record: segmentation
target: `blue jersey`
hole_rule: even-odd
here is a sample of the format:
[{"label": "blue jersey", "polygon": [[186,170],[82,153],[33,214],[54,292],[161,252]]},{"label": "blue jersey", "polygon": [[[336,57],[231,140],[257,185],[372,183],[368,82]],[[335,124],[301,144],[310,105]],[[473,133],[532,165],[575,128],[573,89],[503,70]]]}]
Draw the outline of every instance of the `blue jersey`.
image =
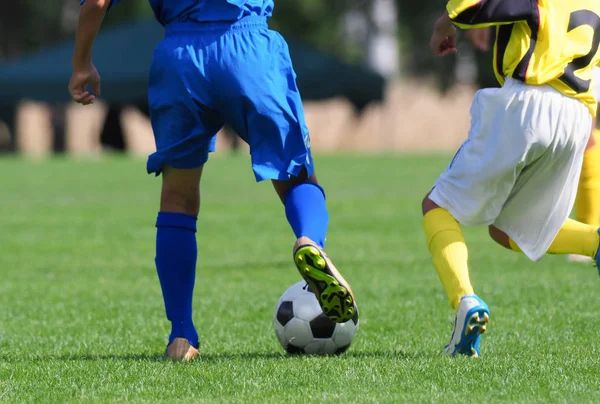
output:
[{"label": "blue jersey", "polygon": [[[151,6],[158,22],[165,26],[172,22],[181,21],[211,22],[228,21],[236,21],[244,17],[252,15],[266,17],[271,17],[274,4],[274,0],[148,0]],[[112,0],[111,7],[120,2],[122,0]]]}]

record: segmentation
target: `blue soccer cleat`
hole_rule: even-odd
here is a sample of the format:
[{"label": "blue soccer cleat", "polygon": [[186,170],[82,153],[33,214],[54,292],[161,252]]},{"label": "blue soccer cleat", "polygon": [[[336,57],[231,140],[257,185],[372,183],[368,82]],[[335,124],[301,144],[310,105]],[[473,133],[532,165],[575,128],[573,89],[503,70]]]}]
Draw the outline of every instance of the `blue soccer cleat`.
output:
[{"label": "blue soccer cleat", "polygon": [[467,295],[462,297],[454,322],[454,327],[451,339],[444,349],[444,354],[451,356],[458,354],[474,357],[479,357],[480,353],[480,343],[481,335],[485,332],[489,322],[490,314],[487,304],[476,295]]}]

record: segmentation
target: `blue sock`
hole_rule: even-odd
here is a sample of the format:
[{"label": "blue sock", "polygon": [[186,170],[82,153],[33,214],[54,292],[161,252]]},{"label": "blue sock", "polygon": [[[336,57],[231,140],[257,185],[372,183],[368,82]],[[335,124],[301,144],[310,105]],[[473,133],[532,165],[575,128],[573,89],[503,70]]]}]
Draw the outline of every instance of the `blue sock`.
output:
[{"label": "blue sock", "polygon": [[285,193],[284,201],[286,216],[297,238],[304,236],[309,238],[314,241],[322,248],[324,248],[329,219],[329,215],[326,207],[325,198],[325,194],[323,188],[316,184],[311,182],[305,182],[294,186]]},{"label": "blue sock", "polygon": [[192,300],[195,278],[197,254],[196,231],[196,217],[181,213],[159,212],[156,224],[157,229],[155,262],[162,290],[167,318],[172,322],[172,329],[169,339],[169,344],[177,337],[187,338],[193,346],[198,347],[198,335],[192,320]]}]

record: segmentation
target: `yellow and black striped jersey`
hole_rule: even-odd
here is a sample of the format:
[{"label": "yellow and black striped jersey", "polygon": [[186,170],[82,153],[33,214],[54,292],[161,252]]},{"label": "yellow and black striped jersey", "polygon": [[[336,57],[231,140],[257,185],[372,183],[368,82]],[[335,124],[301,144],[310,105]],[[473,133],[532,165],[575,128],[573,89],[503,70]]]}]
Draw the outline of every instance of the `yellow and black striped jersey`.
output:
[{"label": "yellow and black striped jersey", "polygon": [[576,98],[586,104],[595,117],[597,104],[594,95],[593,67],[600,64],[600,0],[450,0],[447,5],[447,11],[453,23],[462,28],[469,28],[489,26],[498,26],[494,49],[494,67],[497,78],[501,84],[507,76],[532,85],[550,85],[565,95]]}]

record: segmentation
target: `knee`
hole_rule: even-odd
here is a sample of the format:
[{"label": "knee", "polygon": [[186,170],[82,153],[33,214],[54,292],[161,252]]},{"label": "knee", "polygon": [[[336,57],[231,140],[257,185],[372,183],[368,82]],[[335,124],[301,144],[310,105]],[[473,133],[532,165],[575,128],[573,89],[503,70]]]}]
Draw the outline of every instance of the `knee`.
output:
[{"label": "knee", "polygon": [[488,228],[489,234],[490,236],[495,242],[508,249],[512,249],[510,243],[509,239],[510,240],[508,235],[491,224]]},{"label": "knee", "polygon": [[295,184],[298,183],[306,182],[308,181],[317,183],[316,176],[314,172],[310,177],[308,174],[307,170],[304,166],[300,171],[297,176],[293,176],[290,178],[290,182]]},{"label": "knee", "polygon": [[320,186],[317,179],[316,175],[313,173],[310,177],[304,167],[298,174],[297,176],[293,176],[286,180],[273,180],[272,182],[275,190],[279,197],[283,203],[285,199],[285,196],[289,190],[297,185],[307,182],[311,182],[315,184]]},{"label": "knee", "polygon": [[164,184],[161,193],[161,211],[184,213],[189,215],[198,216],[200,201],[199,186],[185,187],[181,186],[169,185]]},{"label": "knee", "polygon": [[424,198],[422,201],[422,211],[423,215],[434,209],[439,208],[439,206],[429,198],[429,196],[431,192],[429,192]]}]

